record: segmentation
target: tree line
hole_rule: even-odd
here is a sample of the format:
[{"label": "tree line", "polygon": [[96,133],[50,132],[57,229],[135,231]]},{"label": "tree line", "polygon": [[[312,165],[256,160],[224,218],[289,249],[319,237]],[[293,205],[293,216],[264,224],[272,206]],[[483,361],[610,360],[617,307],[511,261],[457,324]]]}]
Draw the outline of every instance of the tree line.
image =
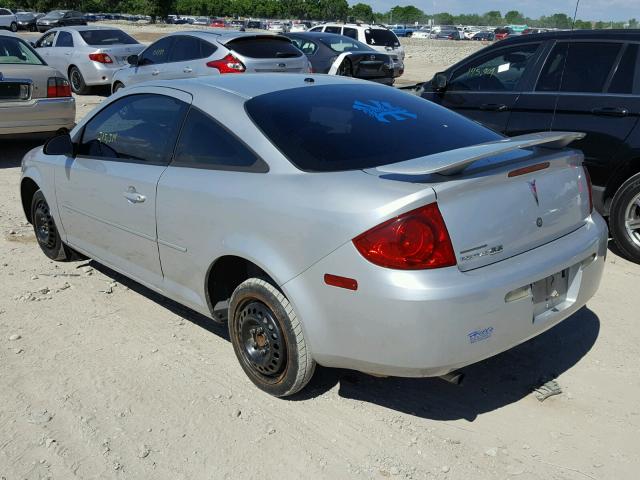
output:
[{"label": "tree line", "polygon": [[[573,22],[571,17],[563,13],[559,13],[534,19],[528,17],[516,10],[509,11],[503,16],[501,12],[496,10],[480,14],[465,14],[455,15],[445,12],[433,14],[428,14],[413,5],[394,7],[387,12],[374,12],[370,5],[361,2],[351,6],[345,0],[4,0],[3,5],[9,8],[47,12],[54,9],[74,9],[86,12],[101,12],[149,15],[155,18],[163,18],[170,14],[222,17],[286,18],[297,19],[337,21],[357,20],[366,22],[402,24],[426,24],[430,21],[437,25],[486,25],[497,26],[513,24],[525,24],[532,27],[558,28],[563,29],[571,28]],[[639,28],[639,23],[635,18],[625,22],[589,22],[576,19],[575,28]]]}]

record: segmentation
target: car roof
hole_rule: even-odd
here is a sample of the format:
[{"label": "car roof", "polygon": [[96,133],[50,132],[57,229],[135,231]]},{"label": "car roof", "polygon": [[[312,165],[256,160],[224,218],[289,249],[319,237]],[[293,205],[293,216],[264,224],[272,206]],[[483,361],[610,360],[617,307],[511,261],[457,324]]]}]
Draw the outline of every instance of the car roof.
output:
[{"label": "car roof", "polygon": [[73,26],[57,27],[50,30],[63,31],[84,31],[105,30],[122,30],[117,27],[98,26],[88,25],[83,25],[81,26]]},{"label": "car roof", "polygon": [[322,39],[323,38],[334,38],[338,37],[339,38],[348,39],[355,42],[362,43],[354,39],[344,35],[334,33],[324,32],[310,32],[304,31],[306,32],[288,32],[280,36],[289,37],[287,36],[295,37],[293,36],[304,38]]},{"label": "car roof", "polygon": [[500,46],[529,41],[530,39],[542,40],[550,40],[591,39],[622,40],[640,40],[640,30],[633,30],[613,29],[611,30],[584,30],[562,31],[549,31],[541,33],[537,33],[513,37],[509,37],[499,43]]},{"label": "car roof", "polygon": [[326,26],[331,26],[346,27],[353,28],[374,29],[378,29],[389,30],[388,28],[382,25],[373,24],[359,23],[343,23],[327,22],[313,27]]},{"label": "car roof", "polygon": [[[203,95],[212,90],[223,91],[248,100],[261,95],[303,87],[312,88],[316,86],[350,84],[357,82],[364,86],[373,86],[377,84],[349,77],[326,75],[300,74],[263,73],[265,74],[207,76],[188,79],[178,79],[166,80],[141,84],[139,88],[157,86],[181,90],[198,96]],[[132,90],[138,86],[127,89]]]},{"label": "car roof", "polygon": [[273,37],[280,38],[281,36],[276,34],[265,32],[244,32],[233,30],[212,29],[210,30],[192,30],[172,32],[166,36],[186,35],[193,36],[210,41],[214,39],[220,43],[223,44],[239,38],[248,37],[248,38],[255,37]]}]

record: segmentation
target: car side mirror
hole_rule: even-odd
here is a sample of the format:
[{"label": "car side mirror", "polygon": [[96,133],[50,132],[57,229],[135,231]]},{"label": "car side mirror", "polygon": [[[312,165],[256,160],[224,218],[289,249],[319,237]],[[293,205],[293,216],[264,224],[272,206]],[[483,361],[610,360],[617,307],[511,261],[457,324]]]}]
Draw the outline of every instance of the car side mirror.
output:
[{"label": "car side mirror", "polygon": [[43,151],[46,155],[62,155],[66,156],[71,157],[75,155],[75,146],[72,141],[70,135],[67,133],[63,133],[55,136],[51,138],[46,142],[44,146]]},{"label": "car side mirror", "polygon": [[139,62],[139,56],[134,54],[127,57],[127,61],[130,65],[134,66],[138,66]]},{"label": "car side mirror", "polygon": [[446,90],[448,81],[446,73],[440,72],[435,74],[431,83],[432,83],[432,87],[435,91],[442,92]]}]

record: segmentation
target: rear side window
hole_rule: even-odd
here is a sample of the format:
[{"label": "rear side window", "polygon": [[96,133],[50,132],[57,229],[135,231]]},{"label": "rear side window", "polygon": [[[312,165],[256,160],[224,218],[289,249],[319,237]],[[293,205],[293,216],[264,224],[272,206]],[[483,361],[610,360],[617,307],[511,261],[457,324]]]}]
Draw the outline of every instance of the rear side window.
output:
[{"label": "rear side window", "polygon": [[191,108],[181,132],[172,165],[186,167],[244,171],[255,171],[264,172],[268,171],[266,164],[261,160],[233,135],[214,120],[196,108]]},{"label": "rear side window", "polygon": [[357,29],[346,27],[344,27],[343,31],[343,35],[344,35],[357,40],[358,38],[358,33]]},{"label": "rear side window", "polygon": [[341,34],[341,27],[331,26],[327,26],[325,29],[325,33]]},{"label": "rear side window", "polygon": [[165,37],[150,45],[143,53],[140,61],[140,65],[160,64],[168,62],[170,49],[173,42],[173,37]]},{"label": "rear side window", "polygon": [[316,52],[318,47],[315,43],[311,41],[306,39],[296,38],[292,38],[292,43],[306,55],[312,55]]},{"label": "rear side window", "polygon": [[141,94],[127,96],[112,103],[97,114],[86,124],[78,154],[84,156],[125,162],[144,163],[155,165],[167,165],[173,151],[180,125],[188,107],[185,103],[173,98],[155,94]]},{"label": "rear side window", "polygon": [[535,56],[540,44],[535,43],[504,49],[488,54],[465,65],[461,68],[454,72],[449,82],[448,90],[457,91],[514,91],[528,66]]},{"label": "rear side window", "polygon": [[60,31],[57,38],[56,43],[56,47],[74,47],[73,40],[71,33],[63,31]]},{"label": "rear side window", "polygon": [[227,43],[226,46],[230,49],[245,57],[254,58],[286,58],[299,57],[303,55],[288,39],[277,37],[250,37],[246,38],[240,38]]},{"label": "rear side window", "polygon": [[609,93],[628,94],[633,93],[633,89],[638,58],[638,44],[629,44],[625,50],[617,69],[613,77],[608,90]]},{"label": "rear side window", "polygon": [[191,60],[201,58],[209,55],[203,55],[201,48],[202,41],[196,37],[188,36],[177,36],[174,41],[169,58],[168,62],[174,62]]},{"label": "rear side window", "polygon": [[310,86],[260,95],[246,102],[246,110],[253,121],[282,153],[300,170],[321,172],[365,169],[398,162],[502,138],[496,133],[451,111],[416,96],[380,85],[339,85]]},{"label": "rear side window", "polygon": [[616,61],[622,45],[617,43],[579,42],[569,44],[565,42],[556,44],[542,70],[536,90],[541,91],[556,91],[586,93],[602,93],[612,68]]},{"label": "rear side window", "polygon": [[93,30],[79,31],[80,35],[87,44],[93,46],[119,45],[120,44],[137,44],[137,41],[123,31],[115,29],[111,30],[104,30]]},{"label": "rear side window", "polygon": [[397,37],[392,31],[385,29],[366,29],[365,32],[365,39],[367,44],[374,46],[397,47],[401,45]]}]

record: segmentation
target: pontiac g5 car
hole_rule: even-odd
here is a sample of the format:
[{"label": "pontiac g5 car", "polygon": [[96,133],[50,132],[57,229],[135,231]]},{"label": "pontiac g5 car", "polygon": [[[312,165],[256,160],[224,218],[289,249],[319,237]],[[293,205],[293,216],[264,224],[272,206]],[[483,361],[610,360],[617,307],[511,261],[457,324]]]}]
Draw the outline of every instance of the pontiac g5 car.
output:
[{"label": "pontiac g5 car", "polygon": [[386,86],[342,77],[264,74],[149,83],[128,88],[108,99],[73,130],[28,153],[22,163],[21,196],[26,218],[32,223],[41,249],[52,260],[68,260],[78,251],[215,320],[227,301],[230,339],[243,370],[258,387],[278,397],[293,394],[309,382],[316,364],[355,369],[375,374],[413,377],[440,376],[503,351],[547,330],[584,306],[597,290],[603,270],[607,244],[606,224],[592,208],[589,183],[579,152],[561,148],[581,134],[549,132],[508,139],[431,102]]},{"label": "pontiac g5 car", "polygon": [[0,138],[19,134],[52,133],[62,129],[73,129],[75,118],[75,102],[71,95],[69,83],[59,72],[47,65],[27,43],[13,34],[6,32],[0,32]]}]

